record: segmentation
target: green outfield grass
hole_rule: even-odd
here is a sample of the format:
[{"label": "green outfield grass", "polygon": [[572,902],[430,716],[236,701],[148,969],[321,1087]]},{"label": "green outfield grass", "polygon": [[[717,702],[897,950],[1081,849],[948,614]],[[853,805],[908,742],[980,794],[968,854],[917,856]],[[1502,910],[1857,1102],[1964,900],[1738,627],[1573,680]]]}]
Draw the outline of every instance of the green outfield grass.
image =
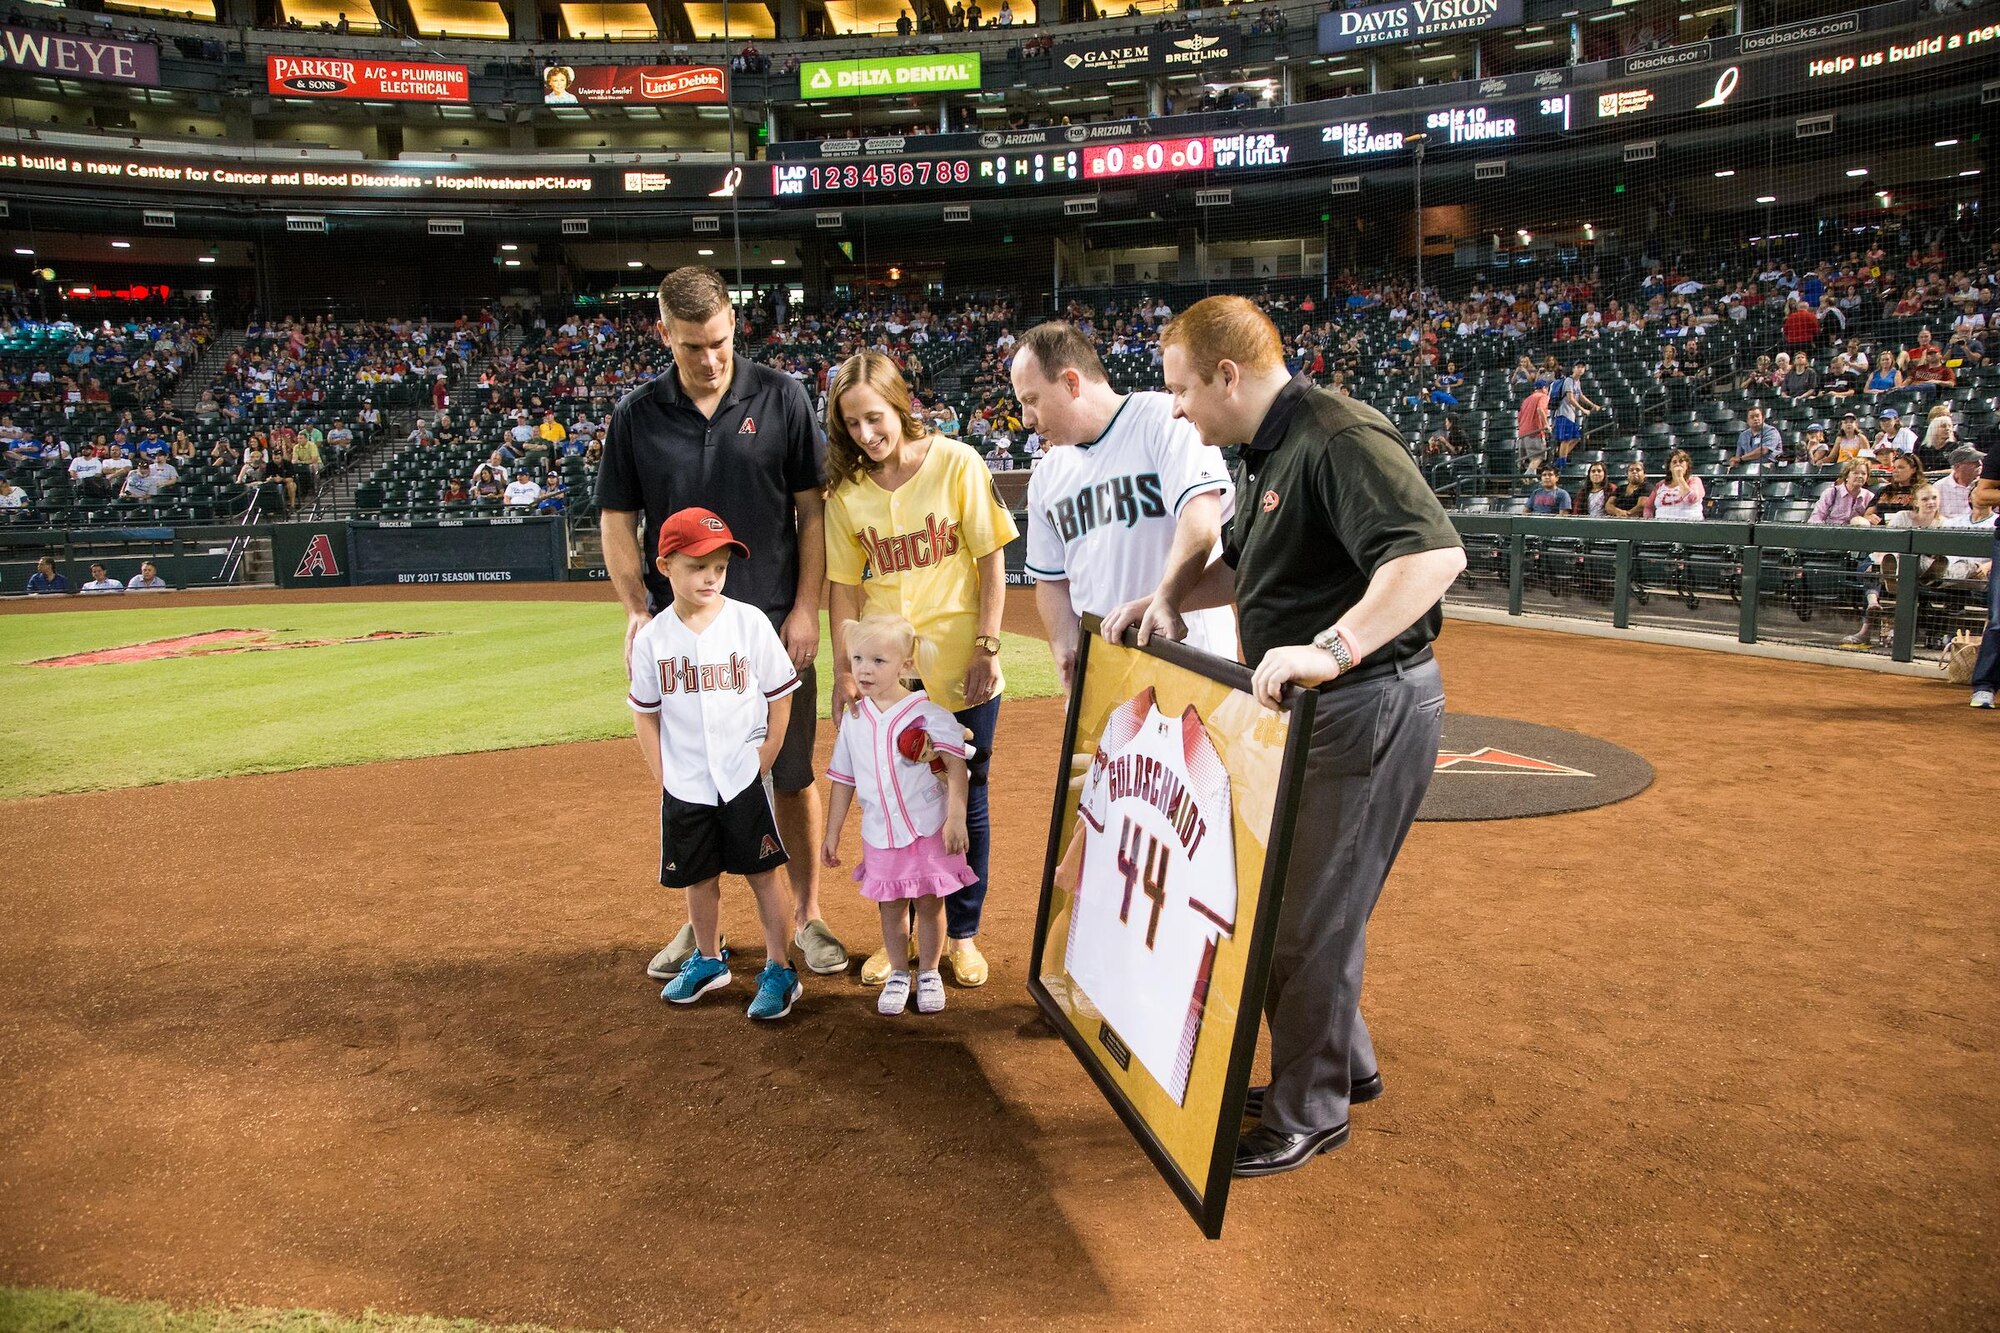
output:
[{"label": "green outfield grass", "polygon": [[[619,650],[623,614],[615,604],[563,602],[330,603],[178,608],[148,600],[142,608],[0,616],[0,799],[618,737],[632,731]],[[269,629],[279,639],[347,639],[382,631],[427,631],[431,638],[57,668],[26,665],[35,660],[223,629]],[[1002,653],[1010,698],[1044,697],[1059,691],[1045,644],[1005,634]],[[831,681],[824,635],[819,662],[821,716],[826,716]]]},{"label": "green outfield grass", "polygon": [[354,1319],[311,1310],[280,1310],[249,1307],[176,1310],[162,1303],[127,1301],[76,1291],[0,1287],[0,1328],[10,1333],[553,1333],[541,1325],[488,1325],[476,1321],[368,1313]]}]

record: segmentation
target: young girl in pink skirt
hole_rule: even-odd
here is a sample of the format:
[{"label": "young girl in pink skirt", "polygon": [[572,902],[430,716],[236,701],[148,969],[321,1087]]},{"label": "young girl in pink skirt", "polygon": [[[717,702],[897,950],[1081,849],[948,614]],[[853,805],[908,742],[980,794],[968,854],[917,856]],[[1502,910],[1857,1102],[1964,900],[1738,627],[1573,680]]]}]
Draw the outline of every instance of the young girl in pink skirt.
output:
[{"label": "young girl in pink skirt", "polygon": [[[966,859],[968,777],[966,731],[950,711],[903,683],[916,676],[916,633],[907,621],[897,616],[873,615],[843,625],[844,643],[861,697],[848,715],[842,718],[827,773],[833,787],[822,857],[828,867],[841,865],[837,846],[851,803],[858,798],[862,811],[863,858],[853,875],[865,897],[879,904],[885,948],[891,961],[911,958],[909,919],[916,920],[916,1006],[920,1013],[936,1013],[946,1005],[945,991],[939,970],[944,930],[944,898],[977,880]],[[914,983],[908,967],[891,971],[876,1007],[885,1016],[904,1013]]]}]

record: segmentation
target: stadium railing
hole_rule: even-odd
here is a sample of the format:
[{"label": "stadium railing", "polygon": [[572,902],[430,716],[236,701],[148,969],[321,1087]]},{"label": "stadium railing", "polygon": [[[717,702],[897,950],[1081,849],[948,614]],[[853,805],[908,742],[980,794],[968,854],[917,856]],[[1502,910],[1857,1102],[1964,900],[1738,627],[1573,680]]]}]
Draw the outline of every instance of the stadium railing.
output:
[{"label": "stadium railing", "polygon": [[1876,642],[1894,662],[1912,662],[1919,650],[1941,649],[1958,629],[1977,631],[1985,620],[1986,580],[1938,577],[1926,569],[1938,557],[1985,560],[1993,554],[1993,534],[1985,529],[1865,529],[1785,523],[1682,522],[1453,513],[1451,519],[1467,546],[1468,564],[1447,602],[1487,606],[1515,616],[1534,614],[1597,621],[1618,629],[1646,626],[1728,636],[1742,643],[1780,642],[1805,647],[1844,647],[1843,635],[1858,623],[1871,592],[1878,600],[1885,636]]}]

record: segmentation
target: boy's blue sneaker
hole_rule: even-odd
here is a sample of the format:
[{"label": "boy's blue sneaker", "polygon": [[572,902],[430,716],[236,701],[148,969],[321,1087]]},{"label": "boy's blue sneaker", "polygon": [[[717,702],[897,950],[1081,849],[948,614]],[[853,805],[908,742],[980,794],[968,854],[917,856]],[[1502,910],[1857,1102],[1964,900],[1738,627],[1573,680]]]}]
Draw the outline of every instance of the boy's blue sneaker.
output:
[{"label": "boy's blue sneaker", "polygon": [[730,984],[732,974],[726,962],[726,949],[723,957],[710,957],[703,955],[698,950],[682,965],[678,974],[662,989],[661,998],[671,1003],[689,1004],[712,991]]},{"label": "boy's blue sneaker", "polygon": [[785,966],[773,959],[766,963],[759,975],[756,995],[746,1010],[751,1019],[774,1020],[786,1016],[802,993],[802,988],[795,968]]}]

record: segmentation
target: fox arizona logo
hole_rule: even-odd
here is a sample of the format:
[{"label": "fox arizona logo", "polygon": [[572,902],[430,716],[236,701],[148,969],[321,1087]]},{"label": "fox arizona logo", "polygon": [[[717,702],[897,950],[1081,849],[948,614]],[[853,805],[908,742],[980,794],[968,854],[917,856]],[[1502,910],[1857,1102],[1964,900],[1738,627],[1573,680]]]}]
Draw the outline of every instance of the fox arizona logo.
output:
[{"label": "fox arizona logo", "polygon": [[293,576],[297,578],[338,576],[341,571],[334,554],[329,536],[324,533],[317,533],[311,539]]}]

